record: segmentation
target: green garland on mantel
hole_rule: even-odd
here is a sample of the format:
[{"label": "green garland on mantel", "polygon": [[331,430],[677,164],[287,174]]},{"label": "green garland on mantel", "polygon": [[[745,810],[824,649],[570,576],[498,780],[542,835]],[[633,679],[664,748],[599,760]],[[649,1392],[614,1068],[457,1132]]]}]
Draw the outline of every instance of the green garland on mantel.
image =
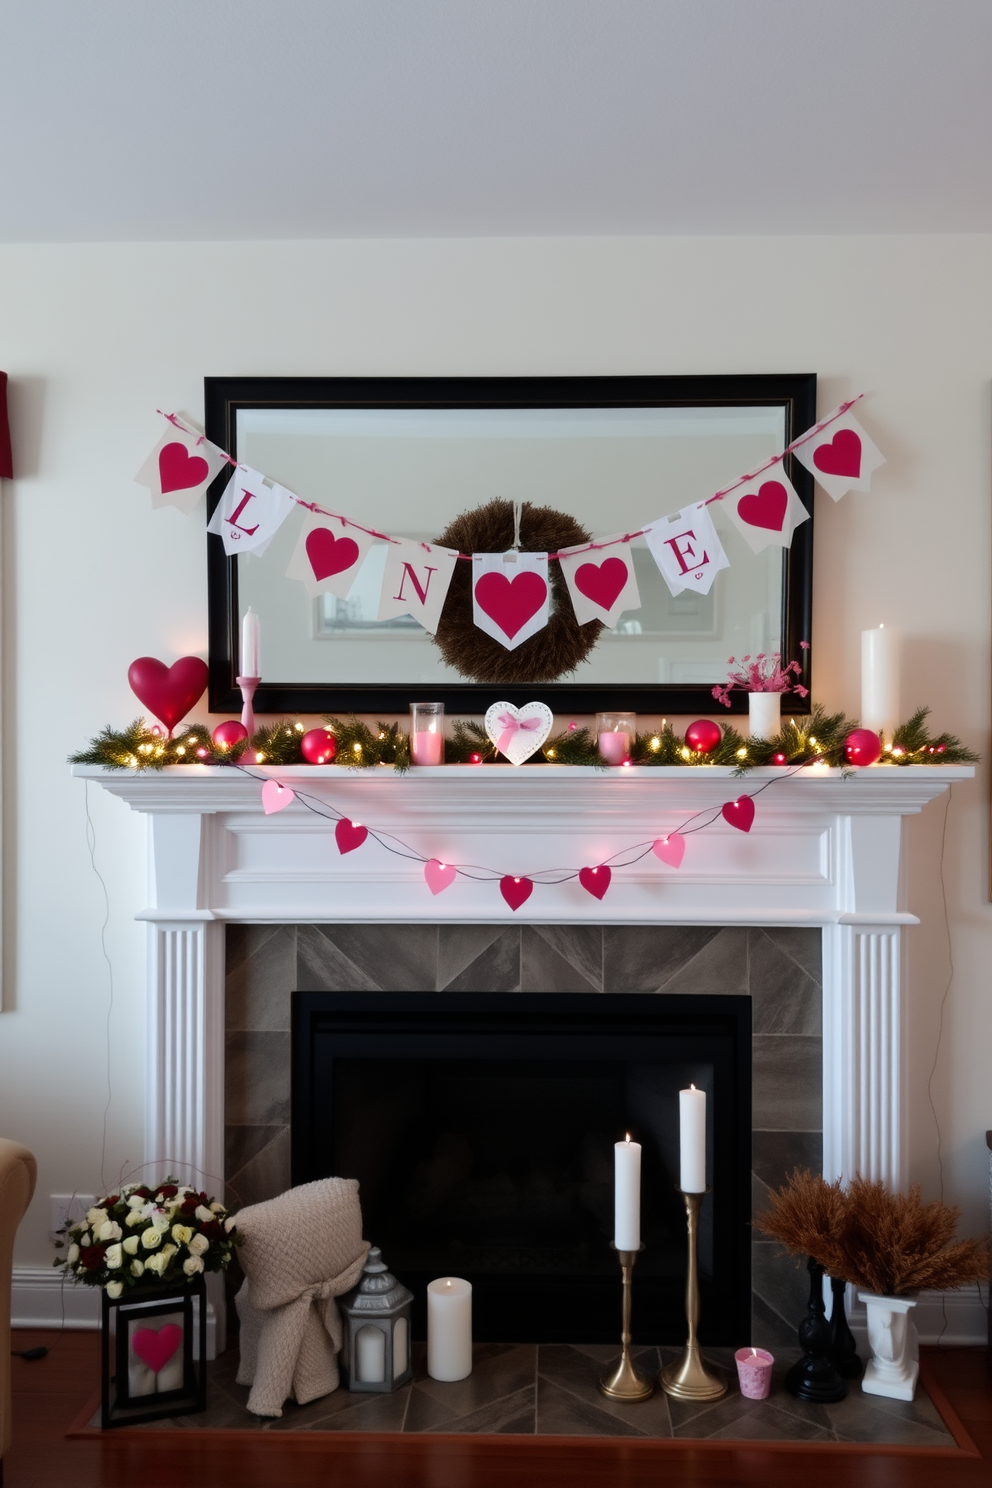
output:
[{"label": "green garland on mantel", "polygon": [[[859,725],[842,713],[830,714],[815,704],[808,718],[789,721],[775,738],[767,742],[744,736],[729,725],[721,725],[722,739],[709,753],[695,752],[667,723],[658,731],[637,734],[631,749],[631,764],[642,766],[732,766],[740,776],[759,766],[776,765],[785,768],[817,763],[848,769],[844,752],[847,736]],[[259,728],[252,738],[225,749],[213,744],[207,725],[189,725],[169,740],[140,717],[122,731],[107,727],[84,749],[70,756],[69,763],[139,771],[186,764],[219,765],[240,764],[305,765],[299,744],[308,726],[297,720],[284,720]],[[346,720],[325,716],[324,723],[338,741],[335,763],[356,770],[388,765],[401,772],[409,768],[409,736],[396,724],[379,723],[375,729],[354,716]],[[950,734],[931,735],[926,723],[930,709],[920,708],[888,738],[883,736],[882,764],[893,765],[977,763],[979,756]],[[533,762],[608,769],[598,754],[596,737],[588,728],[571,726],[549,738]],[[479,723],[455,719],[445,746],[446,764],[497,764],[497,751]]]}]

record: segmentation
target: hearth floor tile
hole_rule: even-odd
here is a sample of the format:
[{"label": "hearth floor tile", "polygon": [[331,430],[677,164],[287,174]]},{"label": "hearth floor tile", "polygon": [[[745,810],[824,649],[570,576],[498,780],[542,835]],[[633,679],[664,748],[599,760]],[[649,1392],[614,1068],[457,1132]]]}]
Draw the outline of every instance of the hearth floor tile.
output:
[{"label": "hearth floor tile", "polygon": [[429,1433],[490,1434],[533,1434],[535,1430],[535,1388],[532,1383],[511,1394],[489,1402],[467,1415],[457,1417],[454,1421],[424,1429]]},{"label": "hearth floor tile", "polygon": [[[626,1403],[603,1396],[598,1381],[620,1361],[617,1346],[585,1346],[540,1345],[538,1365],[538,1434],[619,1435],[670,1437],[673,1431],[667,1398],[659,1388],[647,1401]],[[639,1372],[656,1382],[660,1365],[659,1350],[652,1348],[633,1348],[632,1360]]]},{"label": "hearth floor tile", "polygon": [[[612,1416],[597,1403],[578,1396],[542,1377],[538,1379],[537,1398],[537,1435],[572,1436],[639,1437],[645,1434],[627,1420]],[[605,1397],[599,1395],[596,1402],[608,1403]],[[626,1407],[628,1413],[641,1407]]]}]

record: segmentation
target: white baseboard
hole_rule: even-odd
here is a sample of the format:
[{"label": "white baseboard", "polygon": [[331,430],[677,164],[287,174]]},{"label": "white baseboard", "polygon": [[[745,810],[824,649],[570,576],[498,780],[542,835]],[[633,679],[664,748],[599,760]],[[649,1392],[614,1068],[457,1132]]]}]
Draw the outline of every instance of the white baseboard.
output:
[{"label": "white baseboard", "polygon": [[[986,1344],[988,1336],[988,1321],[986,1307],[979,1297],[976,1288],[972,1286],[959,1291],[943,1292],[930,1291],[922,1293],[912,1314],[921,1343],[948,1346],[981,1346]],[[848,1321],[861,1346],[866,1346],[867,1333],[866,1312],[864,1303],[854,1302],[847,1306]]]},{"label": "white baseboard", "polygon": [[[101,1325],[101,1298],[99,1288],[68,1283],[56,1268],[34,1267],[14,1267],[12,1273],[11,1302],[11,1323],[13,1328],[84,1330],[98,1330]],[[217,1334],[217,1320],[213,1304],[207,1303],[207,1358],[216,1358]]]}]

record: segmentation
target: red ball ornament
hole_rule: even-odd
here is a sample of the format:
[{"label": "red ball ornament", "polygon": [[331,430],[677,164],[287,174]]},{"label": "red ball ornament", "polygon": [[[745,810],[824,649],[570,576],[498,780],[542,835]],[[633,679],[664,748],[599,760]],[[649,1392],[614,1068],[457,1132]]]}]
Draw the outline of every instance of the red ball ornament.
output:
[{"label": "red ball ornament", "polygon": [[238,743],[248,738],[248,731],[240,721],[230,720],[217,725],[212,732],[211,737],[212,742],[216,748],[227,750],[232,748]]},{"label": "red ball ornament", "polygon": [[865,729],[856,729],[849,734],[845,742],[845,759],[851,765],[862,767],[871,765],[879,759],[882,751],[880,738],[875,732]]},{"label": "red ball ornament", "polygon": [[301,751],[305,760],[312,764],[319,765],[332,762],[336,753],[336,740],[334,734],[324,728],[317,728],[305,733],[300,742]]},{"label": "red ball ornament", "polygon": [[722,731],[719,725],[710,720],[697,720],[687,727],[685,736],[686,742],[690,749],[697,753],[706,754],[712,751],[722,740]]}]

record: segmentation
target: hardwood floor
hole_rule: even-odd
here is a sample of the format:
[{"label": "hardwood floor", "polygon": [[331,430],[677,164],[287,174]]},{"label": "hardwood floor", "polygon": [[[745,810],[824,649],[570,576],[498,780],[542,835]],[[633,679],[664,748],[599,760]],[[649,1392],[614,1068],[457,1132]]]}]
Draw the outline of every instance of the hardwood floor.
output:
[{"label": "hardwood floor", "polygon": [[66,1439],[65,1433],[98,1388],[99,1334],[21,1331],[14,1334],[14,1348],[50,1345],[48,1358],[32,1363],[13,1358],[14,1444],[4,1464],[4,1488],[180,1488],[185,1484],[243,1488],[329,1488],[537,1488],[655,1488],[661,1483],[698,1488],[796,1488],[835,1488],[840,1479],[849,1488],[986,1488],[992,1481],[992,1377],[982,1350],[926,1349],[924,1353],[932,1388],[943,1392],[981,1457],[893,1454],[841,1449],[743,1447],[609,1440],[540,1441],[524,1438],[346,1438],[198,1433],[107,1435],[99,1439]]}]

